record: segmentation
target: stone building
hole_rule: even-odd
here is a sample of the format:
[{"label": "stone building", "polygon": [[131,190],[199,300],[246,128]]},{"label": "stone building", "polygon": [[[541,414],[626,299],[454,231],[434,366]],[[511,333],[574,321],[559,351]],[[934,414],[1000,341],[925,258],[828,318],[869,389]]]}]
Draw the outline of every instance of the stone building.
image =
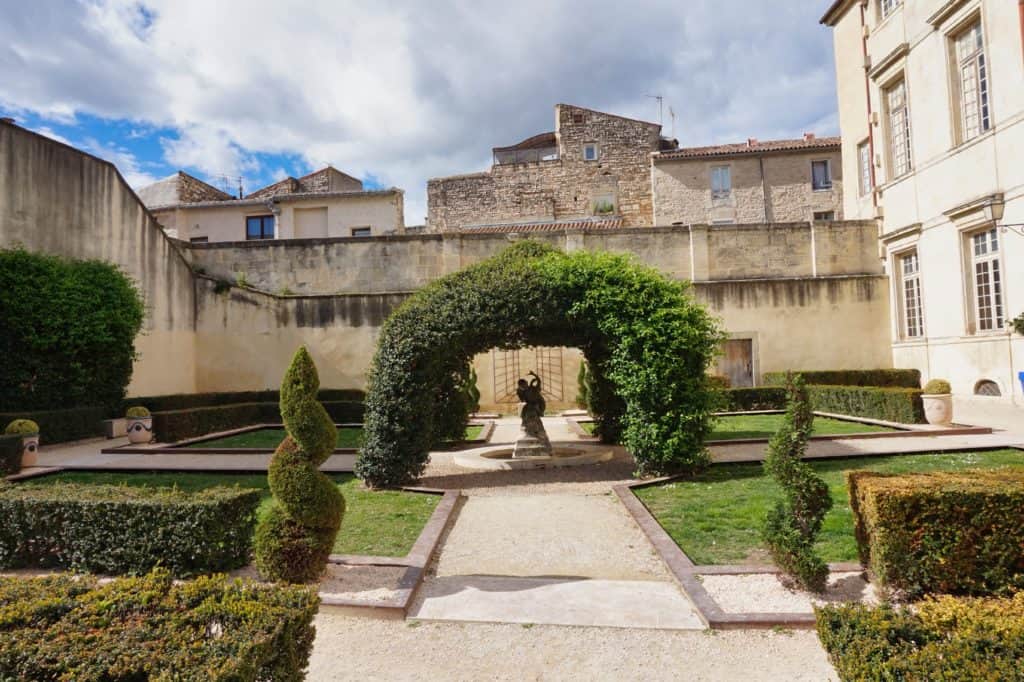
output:
[{"label": "stone building", "polygon": [[364,190],[362,181],[329,166],[299,178],[289,177],[238,199],[181,171],[167,178],[139,190],[138,195],[171,237],[195,243],[250,240],[340,237],[368,237],[399,232],[404,229],[404,194],[400,189]]},{"label": "stone building", "polygon": [[615,220],[619,225],[628,227],[653,225],[653,205],[650,188],[650,156],[652,152],[677,147],[676,141],[662,138],[660,125],[559,103],[555,108],[555,130],[530,137],[516,145],[493,148],[493,165],[488,171],[428,180],[428,230],[445,232],[521,223]]},{"label": "stone building", "polygon": [[833,29],[845,177],[854,179],[843,196],[846,218],[878,219],[893,311],[890,333],[894,365],[919,368],[924,376],[950,379],[955,396],[971,405],[1024,404],[1024,338],[1011,330],[1009,321],[1024,312],[1024,178],[1024,2],[1005,0],[872,0],[868,2],[836,0],[821,20]]},{"label": "stone building", "polygon": [[678,149],[657,152],[653,155],[651,174],[654,198],[653,224],[708,224],[792,222],[842,219],[842,171],[840,138],[805,135],[802,139],[763,141],[751,139],[744,143]]}]

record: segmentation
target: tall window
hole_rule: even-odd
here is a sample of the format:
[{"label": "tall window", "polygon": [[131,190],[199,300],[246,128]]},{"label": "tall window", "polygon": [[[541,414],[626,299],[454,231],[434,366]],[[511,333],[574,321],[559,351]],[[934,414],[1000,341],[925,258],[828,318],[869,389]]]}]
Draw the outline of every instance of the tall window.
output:
[{"label": "tall window", "polygon": [[274,238],[274,215],[265,215],[263,216],[248,216],[246,219],[246,240],[270,239]]},{"label": "tall window", "polygon": [[889,123],[889,135],[892,179],[908,173],[912,169],[910,139],[910,126],[909,111],[905,81],[902,80],[885,90],[885,99]]},{"label": "tall window", "polygon": [[970,236],[974,280],[974,292],[977,327],[978,331],[989,331],[1002,329],[1004,323],[998,235],[997,229],[993,227]]},{"label": "tall window", "polygon": [[832,180],[829,160],[822,160],[820,161],[812,161],[812,186],[813,190],[827,190],[832,188]]},{"label": "tall window", "polygon": [[902,4],[902,0],[880,0],[881,13],[883,18],[887,17],[891,14]]},{"label": "tall window", "polygon": [[597,143],[588,143],[583,146],[583,157],[585,161],[597,161],[599,157],[599,149]]},{"label": "tall window", "polygon": [[980,18],[955,38],[955,47],[958,70],[962,133],[962,141],[967,141],[990,129],[991,125],[989,106],[989,89],[987,68]]},{"label": "tall window", "polygon": [[712,196],[713,202],[718,202],[727,201],[731,195],[731,170],[729,166],[715,166],[711,168],[711,180]]},{"label": "tall window", "polygon": [[858,145],[857,152],[860,194],[863,196],[869,194],[873,188],[871,162],[871,152],[869,142],[865,141]]},{"label": "tall window", "polygon": [[923,324],[919,262],[916,250],[902,256],[898,259],[901,290],[903,320],[902,333],[905,338],[915,338],[923,336]]}]

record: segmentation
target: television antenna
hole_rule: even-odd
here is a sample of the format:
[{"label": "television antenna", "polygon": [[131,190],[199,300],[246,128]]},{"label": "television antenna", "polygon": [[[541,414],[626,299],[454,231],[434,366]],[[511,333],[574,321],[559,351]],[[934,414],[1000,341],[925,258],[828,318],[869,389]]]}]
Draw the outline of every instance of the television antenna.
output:
[{"label": "television antenna", "polygon": [[663,96],[659,94],[657,95],[649,95],[644,95],[649,98],[656,99],[658,103],[659,111],[659,124],[663,126]]},{"label": "television antenna", "polygon": [[216,187],[229,194],[233,191],[233,185],[237,183],[237,196],[240,200],[244,195],[243,184],[243,180],[242,176],[238,176],[225,174],[216,174],[211,176],[211,180],[213,180]]}]

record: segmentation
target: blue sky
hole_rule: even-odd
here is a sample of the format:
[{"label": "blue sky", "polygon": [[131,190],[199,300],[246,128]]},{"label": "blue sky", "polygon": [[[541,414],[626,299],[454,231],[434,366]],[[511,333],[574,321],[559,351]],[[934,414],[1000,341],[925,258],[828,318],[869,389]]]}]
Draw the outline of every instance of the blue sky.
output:
[{"label": "blue sky", "polygon": [[241,175],[246,192],[288,175],[301,175],[329,163],[374,185],[405,188],[407,222],[421,223],[426,212],[425,185],[429,177],[483,170],[489,163],[491,149],[553,128],[553,105],[565,102],[649,120],[659,117],[654,93],[665,99],[665,124],[684,146],[837,132],[831,32],[818,24],[826,0],[560,1],[435,0],[431,2],[324,0],[217,0],[38,0],[6,6],[0,25],[0,110],[20,123],[114,162],[135,187],[182,169],[233,191]]}]

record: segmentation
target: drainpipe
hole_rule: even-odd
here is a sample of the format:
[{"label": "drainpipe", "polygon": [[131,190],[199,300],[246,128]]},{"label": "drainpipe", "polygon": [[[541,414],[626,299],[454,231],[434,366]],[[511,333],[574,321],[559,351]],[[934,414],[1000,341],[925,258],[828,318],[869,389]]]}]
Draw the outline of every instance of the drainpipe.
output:
[{"label": "drainpipe", "polygon": [[774,220],[773,211],[770,206],[770,195],[766,178],[764,166],[764,160],[763,156],[758,156],[759,165],[763,197],[763,201],[764,223],[769,224]]},{"label": "drainpipe", "polygon": [[1020,27],[1022,46],[1022,58],[1024,58],[1024,0],[1019,0],[1018,6],[1019,10],[1020,23]]},{"label": "drainpipe", "polygon": [[[868,132],[869,164],[872,204],[877,210],[878,202],[876,188],[874,134],[874,127],[872,123],[872,116],[873,112],[871,100],[870,83],[868,60],[868,40],[866,18],[866,2],[861,2],[860,7],[860,14],[862,34],[862,53],[864,61],[864,77],[867,113]],[[1024,0],[1020,0],[1022,12],[1024,12]],[[1022,21],[1024,21],[1024,14],[1022,14]],[[1024,23],[1021,28],[1024,30]],[[858,184],[860,179],[858,176]]]}]

